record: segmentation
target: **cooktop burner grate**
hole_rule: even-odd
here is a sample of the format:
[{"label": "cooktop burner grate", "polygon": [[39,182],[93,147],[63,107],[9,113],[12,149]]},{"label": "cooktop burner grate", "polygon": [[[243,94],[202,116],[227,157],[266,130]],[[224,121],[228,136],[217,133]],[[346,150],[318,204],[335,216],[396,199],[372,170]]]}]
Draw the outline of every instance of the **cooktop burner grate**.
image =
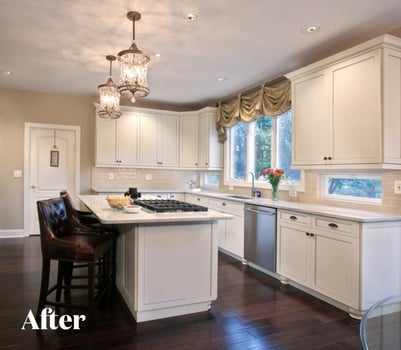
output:
[{"label": "cooktop burner grate", "polygon": [[155,212],[175,212],[179,211],[188,212],[198,212],[202,211],[203,212],[208,211],[208,208],[203,206],[198,205],[184,202],[176,200],[169,200],[157,199],[153,200],[151,199],[147,200],[143,199],[138,199],[133,202],[136,204],[143,207]]}]

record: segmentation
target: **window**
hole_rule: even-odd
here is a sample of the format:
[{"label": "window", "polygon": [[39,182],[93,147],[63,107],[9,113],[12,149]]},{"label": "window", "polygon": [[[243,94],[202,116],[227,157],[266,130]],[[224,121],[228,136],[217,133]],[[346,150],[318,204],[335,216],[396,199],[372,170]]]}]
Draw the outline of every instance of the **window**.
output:
[{"label": "window", "polygon": [[262,117],[251,123],[239,123],[229,129],[229,134],[226,146],[226,154],[227,170],[225,180],[226,184],[236,184],[247,181],[246,177],[249,172],[253,172],[256,178],[260,177],[262,171],[266,168],[270,167],[283,169],[286,175],[284,183],[289,181],[293,184],[299,183],[301,179],[301,171],[290,169],[291,161],[292,130],[291,117],[291,110],[276,118]]},{"label": "window", "polygon": [[204,187],[216,188],[219,187],[220,177],[220,173],[218,172],[203,172],[201,175],[201,186]]},{"label": "window", "polygon": [[359,174],[355,175],[340,174],[338,175],[323,175],[323,191],[322,189],[323,196],[329,199],[346,200],[356,202],[377,203],[377,204],[381,203],[382,193],[382,180],[380,176]]}]

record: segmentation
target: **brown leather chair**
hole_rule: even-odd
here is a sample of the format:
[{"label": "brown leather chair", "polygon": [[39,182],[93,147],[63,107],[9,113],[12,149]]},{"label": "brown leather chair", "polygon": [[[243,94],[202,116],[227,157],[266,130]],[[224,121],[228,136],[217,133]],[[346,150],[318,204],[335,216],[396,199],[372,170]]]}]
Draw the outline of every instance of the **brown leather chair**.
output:
[{"label": "brown leather chair", "polygon": [[[64,203],[61,198],[37,201],[38,213],[39,217],[42,258],[42,273],[41,286],[38,307],[36,316],[39,322],[41,310],[47,305],[85,311],[88,313],[88,321],[90,329],[94,325],[95,315],[95,307],[101,296],[110,291],[112,284],[112,254],[115,238],[112,234],[103,234],[93,233],[88,229],[85,234],[84,230],[78,230],[73,226],[68,218]],[[86,305],[74,305],[69,302],[61,302],[61,291],[66,288],[73,288],[72,286],[63,284],[64,269],[74,263],[78,263],[87,265],[88,271],[88,282],[86,286],[88,295]],[[56,284],[49,288],[50,270],[51,260],[58,260],[58,272]],[[106,268],[102,269],[102,275],[98,277],[98,285],[95,287],[96,273],[95,269],[97,261],[103,257]],[[49,299],[50,294],[56,290],[56,296],[54,301]],[[77,286],[77,288],[82,288],[82,286]]]},{"label": "brown leather chair", "polygon": [[[65,190],[60,192],[60,196],[64,203],[69,223],[73,228],[73,232],[76,234],[93,234],[102,235],[106,234],[111,236],[114,238],[112,256],[112,272],[113,284],[115,281],[116,257],[116,241],[118,234],[117,229],[110,225],[102,224],[92,213],[81,211],[76,209],[71,197],[68,192]],[[73,268],[85,267],[85,265],[79,264],[71,264],[64,267],[64,278],[67,285],[70,284],[73,278]],[[102,261],[100,261],[98,265],[102,266]],[[65,289],[68,295],[69,290]]]}]

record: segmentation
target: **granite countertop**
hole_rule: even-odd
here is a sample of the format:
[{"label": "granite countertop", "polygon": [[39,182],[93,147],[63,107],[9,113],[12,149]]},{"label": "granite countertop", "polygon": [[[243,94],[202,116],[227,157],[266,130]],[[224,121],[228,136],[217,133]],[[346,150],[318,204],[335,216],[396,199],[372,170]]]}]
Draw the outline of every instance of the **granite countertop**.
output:
[{"label": "granite countertop", "polygon": [[204,212],[171,212],[161,213],[149,212],[142,210],[138,213],[129,213],[123,209],[119,210],[113,209],[109,206],[105,195],[80,195],[79,198],[97,217],[103,224],[142,224],[163,223],[186,222],[201,222],[232,219],[233,215],[226,214],[211,210]]},{"label": "granite countertop", "polygon": [[249,204],[265,206],[273,208],[291,210],[316,215],[327,216],[340,219],[350,220],[358,222],[376,222],[397,221],[401,221],[401,216],[396,214],[383,213],[363,210],[351,209],[330,206],[280,200],[276,201],[272,201],[271,199],[261,198],[256,198],[244,196],[237,196],[233,194],[203,191],[186,191],[186,193],[194,195],[206,196],[212,198],[221,199],[240,202]]}]

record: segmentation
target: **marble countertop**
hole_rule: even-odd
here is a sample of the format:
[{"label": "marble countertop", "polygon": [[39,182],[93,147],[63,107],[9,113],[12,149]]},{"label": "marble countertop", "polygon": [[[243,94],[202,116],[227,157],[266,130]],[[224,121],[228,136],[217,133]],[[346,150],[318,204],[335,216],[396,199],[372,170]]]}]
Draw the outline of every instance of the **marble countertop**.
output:
[{"label": "marble countertop", "polygon": [[397,221],[401,221],[401,216],[394,214],[384,213],[362,210],[344,208],[298,202],[286,201],[281,200],[273,201],[271,199],[261,198],[256,198],[244,196],[239,196],[243,198],[236,198],[234,194],[203,191],[186,191],[188,194],[205,196],[213,198],[234,201],[256,205],[266,206],[273,208],[291,210],[316,215],[327,216],[336,218],[361,222],[374,222]]},{"label": "marble countertop", "polygon": [[105,195],[80,195],[79,198],[85,206],[87,206],[97,217],[103,224],[143,224],[162,223],[185,222],[200,222],[232,219],[233,215],[226,214],[211,210],[204,212],[176,212],[162,213],[148,212],[142,209],[139,213],[129,213],[123,209],[119,210],[113,209],[109,206]]}]

